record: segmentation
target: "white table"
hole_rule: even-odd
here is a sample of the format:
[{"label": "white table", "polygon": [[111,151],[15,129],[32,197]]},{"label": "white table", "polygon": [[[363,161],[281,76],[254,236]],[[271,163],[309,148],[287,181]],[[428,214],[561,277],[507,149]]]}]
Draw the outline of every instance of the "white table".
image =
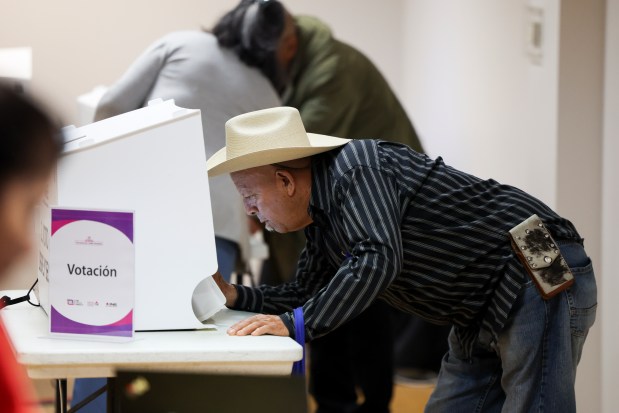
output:
[{"label": "white table", "polygon": [[[122,343],[58,339],[48,337],[48,318],[41,308],[31,306],[27,302],[1,309],[0,314],[16,350],[18,360],[27,370],[30,377],[37,379],[60,379],[84,377],[114,377],[116,369],[134,369],[189,371],[216,373],[290,375],[293,362],[302,359],[302,347],[289,337],[264,336],[255,337],[251,336],[238,337],[228,336],[226,332],[228,326],[252,314],[225,309],[214,317],[216,330],[169,331],[159,332],[136,332],[134,341]],[[7,295],[13,298],[24,295],[26,291],[0,291],[0,296]]]}]

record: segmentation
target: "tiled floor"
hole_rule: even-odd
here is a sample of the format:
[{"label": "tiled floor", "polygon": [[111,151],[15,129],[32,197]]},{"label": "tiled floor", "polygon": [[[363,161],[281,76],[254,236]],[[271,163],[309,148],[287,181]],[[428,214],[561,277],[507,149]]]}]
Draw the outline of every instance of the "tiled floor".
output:
[{"label": "tiled floor", "polygon": [[396,385],[394,391],[394,397],[391,408],[391,413],[419,413],[423,412],[426,403],[429,398],[434,386],[429,384],[416,384],[412,385]]},{"label": "tiled floor", "polygon": [[[432,384],[397,384],[394,389],[394,394],[391,406],[391,413],[422,413],[426,403],[434,387]],[[311,399],[310,401],[310,412],[313,413],[315,410],[315,405]]]}]

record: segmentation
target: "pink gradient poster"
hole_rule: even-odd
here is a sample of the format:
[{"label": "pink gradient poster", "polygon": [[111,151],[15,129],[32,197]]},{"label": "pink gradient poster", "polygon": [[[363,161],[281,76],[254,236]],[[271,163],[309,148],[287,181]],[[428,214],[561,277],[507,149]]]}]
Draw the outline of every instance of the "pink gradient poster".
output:
[{"label": "pink gradient poster", "polygon": [[124,340],[133,338],[133,326],[135,295],[134,213],[130,212],[107,211],[52,208],[49,269],[50,333],[54,335],[77,338],[113,339]]}]

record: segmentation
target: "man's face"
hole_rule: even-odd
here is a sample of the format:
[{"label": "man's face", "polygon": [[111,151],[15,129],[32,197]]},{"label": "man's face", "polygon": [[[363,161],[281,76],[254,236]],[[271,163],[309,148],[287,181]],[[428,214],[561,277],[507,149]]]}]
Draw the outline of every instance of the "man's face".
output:
[{"label": "man's face", "polygon": [[248,215],[255,215],[265,226],[268,231],[273,231],[284,233],[299,230],[305,226],[304,218],[307,219],[307,204],[304,209],[302,205],[294,200],[294,190],[291,195],[290,188],[291,182],[279,173],[274,166],[266,166],[237,172],[231,174],[232,179],[243,199],[245,210]]},{"label": "man's face", "polygon": [[33,240],[33,216],[34,210],[41,200],[47,185],[47,180],[42,178],[25,180],[15,179],[8,182],[0,189],[0,276],[4,273],[13,262],[31,249]]}]

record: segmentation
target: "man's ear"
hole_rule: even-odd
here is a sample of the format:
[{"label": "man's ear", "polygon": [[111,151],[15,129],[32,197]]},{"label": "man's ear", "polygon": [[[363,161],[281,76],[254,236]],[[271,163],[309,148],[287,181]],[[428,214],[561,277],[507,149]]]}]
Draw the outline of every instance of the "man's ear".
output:
[{"label": "man's ear", "polygon": [[294,177],[289,171],[285,170],[277,170],[275,175],[276,177],[276,184],[279,188],[284,189],[289,196],[293,196],[296,190],[296,182]]}]

